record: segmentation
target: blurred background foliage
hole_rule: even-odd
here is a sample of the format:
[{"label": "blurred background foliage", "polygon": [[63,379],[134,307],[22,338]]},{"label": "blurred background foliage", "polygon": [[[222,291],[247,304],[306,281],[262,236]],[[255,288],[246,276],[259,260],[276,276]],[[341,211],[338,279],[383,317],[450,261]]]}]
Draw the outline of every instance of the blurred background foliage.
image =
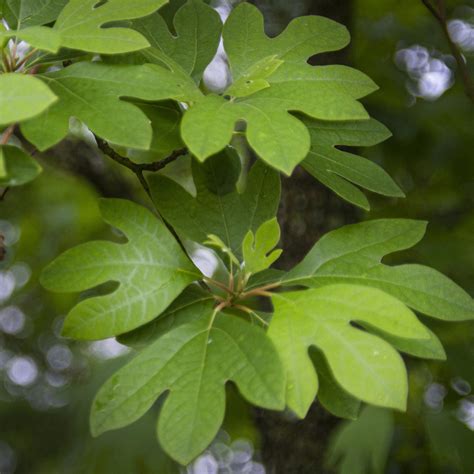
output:
[{"label": "blurred background foliage", "polygon": [[[144,202],[146,198],[126,172],[101,159],[93,149],[81,144],[81,151],[94,165],[71,165],[61,148],[40,159],[46,171],[28,186],[10,191],[0,203],[0,229],[9,250],[0,268],[0,470],[1,474],[108,473],[238,473],[291,472],[263,466],[261,438],[255,416],[231,387],[225,425],[208,452],[187,468],[179,468],[162,453],[154,437],[157,406],[133,426],[92,439],[88,431],[88,411],[94,393],[110,372],[132,355],[114,340],[89,343],[70,342],[59,337],[61,322],[74,297],[47,293],[38,285],[38,275],[43,266],[61,251],[88,239],[117,237],[101,223],[96,204],[99,195],[120,195]],[[351,10],[349,27],[354,38],[348,52],[349,62],[372,77],[381,88],[365,101],[372,115],[387,125],[394,134],[390,140],[362,153],[383,166],[401,185],[407,195],[406,199],[393,200],[371,196],[372,212],[355,214],[357,219],[384,217],[408,217],[430,221],[426,239],[412,251],[393,258],[427,263],[443,271],[474,295],[474,106],[466,96],[454,61],[440,29],[420,0],[346,0],[332,3],[335,11],[340,3]],[[439,334],[447,350],[448,362],[430,363],[407,358],[411,389],[407,414],[366,407],[356,422],[340,422],[322,435],[330,441],[323,464],[306,472],[377,473],[473,473],[474,467],[474,323],[444,324],[428,320],[427,324]],[[451,35],[460,47],[474,78],[474,1],[447,1]],[[265,11],[270,31],[279,31],[294,16],[319,10],[310,0],[293,1],[274,0],[257,2]],[[110,178],[98,185],[98,175]],[[68,143],[78,147],[73,136]]]}]

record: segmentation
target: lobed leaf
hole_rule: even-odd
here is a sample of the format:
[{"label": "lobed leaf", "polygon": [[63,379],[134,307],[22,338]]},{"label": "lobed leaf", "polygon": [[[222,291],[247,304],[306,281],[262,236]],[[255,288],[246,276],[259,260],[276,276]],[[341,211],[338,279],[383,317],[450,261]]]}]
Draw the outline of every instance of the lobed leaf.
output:
[{"label": "lobed leaf", "polygon": [[128,364],[112,376],[100,390],[93,404],[91,416],[91,427],[94,435],[130,424],[144,414],[164,392],[169,392],[160,412],[157,430],[160,443],[168,454],[182,464],[187,464],[203,451],[215,437],[224,418],[225,406],[225,384],[229,381],[234,382],[243,396],[251,403],[270,409],[282,409],[284,405],[284,375],[275,350],[263,330],[244,321],[238,317],[221,313],[215,314],[212,302],[206,302],[207,314],[189,314],[190,322],[178,326],[165,334],[141,352]]},{"label": "lobed leaf", "polygon": [[298,111],[320,120],[368,120],[367,113],[357,99],[377,89],[372,81],[360,72],[343,66],[311,67],[306,61],[315,54],[342,48],[347,44],[349,37],[344,27],[328,19],[315,16],[299,18],[293,21],[281,35],[275,38],[268,38],[264,32],[262,15],[257,8],[247,3],[243,3],[233,10],[225,24],[223,32],[224,46],[229,60],[234,82],[222,96],[211,94],[201,98],[185,113],[182,124],[182,137],[193,154],[202,161],[221,150],[230,142],[237,122],[243,120],[247,123],[246,135],[248,142],[258,155],[270,165],[290,175],[296,165],[304,159],[310,148],[310,136],[304,124],[290,112]]},{"label": "lobed leaf", "polygon": [[[406,371],[401,357],[387,342],[369,333],[372,327],[399,338],[421,340],[430,338],[429,332],[406,306],[395,298],[377,289],[351,284],[326,285],[320,288],[274,295],[272,299],[274,306],[274,315],[267,333],[277,348],[287,373],[287,404],[300,418],[305,416],[318,391],[318,378],[307,349],[314,346],[323,353],[334,379],[345,391],[359,399],[372,404],[405,410],[407,391],[407,380]],[[369,332],[354,327],[351,323],[357,323]]]},{"label": "lobed leaf", "polygon": [[[341,388],[335,379],[322,353],[316,350],[310,350],[311,360],[315,366],[318,378],[318,386],[317,399],[322,406],[328,411],[335,416],[346,419],[355,420],[358,418],[361,405],[360,401]],[[417,340],[416,342],[421,342]]]},{"label": "lobed leaf", "polygon": [[140,50],[149,46],[148,41],[139,33],[129,28],[117,27],[102,27],[112,22],[143,17],[151,14],[166,3],[166,0],[108,0],[102,3],[95,0],[70,0],[61,12],[54,26],[55,31],[60,35],[62,46],[69,48],[96,53],[111,54],[123,53]]},{"label": "lobed leaf", "polygon": [[405,219],[380,219],[347,226],[329,233],[320,239],[304,259],[284,279],[285,284],[300,284],[312,287],[341,282],[365,285],[378,288],[396,297],[412,308],[422,313],[439,319],[455,321],[469,320],[474,318],[474,300],[461,288],[448,278],[434,269],[422,265],[410,264],[395,266],[388,266],[380,262],[384,256],[394,252],[409,248],[419,242],[425,233],[426,223]]},{"label": "lobed leaf", "polygon": [[280,239],[280,228],[277,219],[274,218],[260,225],[255,234],[250,230],[246,235],[242,244],[242,249],[245,266],[245,271],[250,274],[254,274],[267,269],[280,257],[282,250],[280,249],[272,251],[278,243]]},{"label": "lobed leaf", "polygon": [[193,281],[199,278],[199,273],[188,259],[165,225],[146,209],[129,201],[114,199],[100,200],[100,209],[105,221],[123,231],[128,239],[128,243],[120,244],[104,241],[89,242],[69,250],[64,253],[43,270],[40,282],[49,290],[61,292],[72,292],[83,291],[111,281],[119,283],[118,289],[109,294],[86,299],[77,304],[69,313],[64,323],[63,335],[79,339],[100,339],[121,334],[147,323],[163,312],[176,297]]},{"label": "lobed leaf", "polygon": [[166,64],[170,66],[179,65],[185,73],[191,76],[198,84],[205,69],[215,55],[220,40],[222,25],[219,15],[215,10],[207,5],[201,0],[188,0],[176,13],[174,20],[174,27],[176,34],[171,33],[160,12],[156,12],[152,15],[132,22],[133,28],[141,33],[149,42],[151,47],[139,52],[148,63]]},{"label": "lobed leaf", "polygon": [[404,197],[404,193],[393,180],[381,167],[365,158],[337,149],[336,145],[359,146],[371,146],[379,143],[390,137],[390,132],[379,122],[375,120],[350,122],[325,122],[307,118],[304,122],[310,131],[311,139],[311,150],[302,164],[307,171],[344,199],[367,210],[370,208],[366,196],[355,186],[359,186],[373,192],[392,197]]},{"label": "lobed leaf", "polygon": [[121,98],[130,97],[150,101],[157,101],[172,97],[178,100],[183,100],[188,96],[196,93],[196,89],[192,81],[187,82],[167,69],[154,65],[133,66],[129,65],[114,66],[98,63],[81,62],[64,69],[37,76],[60,98],[48,112],[22,125],[22,132],[38,149],[44,150],[56,144],[68,134],[70,117],[76,117],[85,123],[93,132],[114,144],[137,149],[148,149],[152,140],[152,129],[149,119],[137,106]]},{"label": "lobed leaf", "polygon": [[[223,154],[214,156],[203,166],[193,161],[193,174],[196,191],[196,196],[191,195],[175,182],[165,176],[153,175],[149,178],[150,187],[154,201],[160,213],[173,227],[181,238],[201,243],[205,242],[209,234],[216,234],[234,253],[239,254],[243,238],[249,229],[256,231],[261,224],[275,216],[280,198],[280,180],[278,174],[260,162],[256,163],[249,172],[245,189],[241,194],[236,190],[236,182],[238,175],[234,171],[239,162],[238,156]],[[223,166],[232,171],[227,176],[219,172]],[[223,176],[234,177],[229,180]]]}]

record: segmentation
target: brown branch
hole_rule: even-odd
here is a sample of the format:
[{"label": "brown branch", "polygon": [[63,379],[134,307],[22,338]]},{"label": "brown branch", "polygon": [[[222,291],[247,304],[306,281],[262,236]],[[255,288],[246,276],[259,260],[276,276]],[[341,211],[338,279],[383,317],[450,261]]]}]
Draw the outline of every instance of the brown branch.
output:
[{"label": "brown branch", "polygon": [[169,164],[173,162],[180,157],[188,153],[187,148],[183,148],[173,151],[170,155],[163,159],[150,163],[135,163],[128,158],[121,155],[111,148],[109,144],[104,140],[96,135],[94,135],[99,149],[107,156],[121,165],[131,170],[136,175],[145,191],[150,195],[149,187],[143,174],[145,171],[154,172],[158,171],[164,168]]},{"label": "brown branch", "polygon": [[422,0],[422,2],[438,22],[447,41],[452,54],[456,61],[463,83],[466,96],[474,103],[474,84],[471,78],[464,58],[458,46],[455,44],[450,35],[447,23],[446,7],[445,6],[444,0],[437,0],[437,5],[433,5],[433,0]]},{"label": "brown branch", "polygon": [[6,145],[13,134],[15,129],[15,124],[13,124],[8,127],[3,134],[1,139],[0,140],[0,145]]}]

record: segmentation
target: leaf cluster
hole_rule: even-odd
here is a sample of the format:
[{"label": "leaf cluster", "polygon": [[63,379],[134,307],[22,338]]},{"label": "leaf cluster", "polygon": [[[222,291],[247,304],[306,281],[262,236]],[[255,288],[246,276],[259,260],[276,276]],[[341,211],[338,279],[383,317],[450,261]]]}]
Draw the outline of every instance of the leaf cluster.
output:
[{"label": "leaf cluster", "polygon": [[[212,442],[225,416],[225,384],[234,383],[242,396],[254,405],[273,410],[289,409],[303,419],[316,398],[332,413],[352,420],[358,416],[361,402],[401,410],[407,406],[407,372],[400,353],[422,358],[444,359],[444,349],[435,334],[419,319],[415,312],[446,321],[474,319],[474,300],[451,280],[432,268],[414,264],[391,266],[382,261],[388,255],[414,246],[424,236],[426,223],[405,219],[380,219],[344,227],[324,235],[296,267],[287,272],[270,269],[280,256],[280,230],[276,217],[280,199],[280,172],[289,176],[298,165],[346,200],[367,210],[370,206],[363,189],[391,197],[404,196],[399,187],[378,164],[339,148],[343,146],[371,146],[389,137],[388,129],[368,115],[360,100],[377,88],[362,72],[342,65],[310,66],[309,57],[345,47],[350,39],[344,26],[318,16],[295,18],[279,36],[270,39],[264,32],[262,13],[246,2],[235,8],[223,26],[218,14],[201,0],[188,0],[168,23],[163,0],[41,0],[3,0],[0,12],[7,25],[0,33],[3,64],[0,76],[0,126],[6,127],[0,150],[0,186],[15,186],[33,180],[41,169],[13,137],[17,128],[32,147],[44,152],[68,135],[71,117],[80,121],[96,136],[99,149],[135,173],[152,201],[156,213],[125,199],[102,200],[99,207],[105,221],[122,233],[123,242],[92,241],[64,252],[43,271],[41,283],[51,291],[80,293],[98,287],[97,295],[82,299],[65,318],[63,336],[86,341],[114,337],[138,351],[136,357],[117,372],[102,386],[92,406],[91,427],[94,435],[128,425],[146,413],[160,397],[164,400],[158,419],[157,436],[165,451],[182,464],[189,463]],[[205,73],[222,39],[232,81],[220,91],[210,91]],[[187,155],[185,177],[161,172],[166,165]],[[17,55],[20,40],[28,44],[24,57]],[[249,160],[246,150],[253,150],[257,160]],[[113,283],[109,292],[102,285]]]}]

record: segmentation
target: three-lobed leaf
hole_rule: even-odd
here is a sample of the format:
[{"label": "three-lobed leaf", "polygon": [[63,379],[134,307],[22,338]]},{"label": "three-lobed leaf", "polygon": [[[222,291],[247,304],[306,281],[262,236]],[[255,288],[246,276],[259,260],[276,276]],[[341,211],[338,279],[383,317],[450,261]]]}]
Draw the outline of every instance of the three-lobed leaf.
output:
[{"label": "three-lobed leaf", "polygon": [[243,259],[245,264],[245,271],[250,274],[254,274],[267,269],[280,257],[283,250],[279,249],[272,251],[278,243],[280,239],[280,228],[277,219],[274,218],[260,225],[255,234],[250,230],[246,235],[243,241],[242,246]]},{"label": "three-lobed leaf", "polygon": [[[381,338],[370,334],[372,327],[399,338],[427,340],[430,336],[427,330],[407,307],[397,299],[377,289],[357,285],[339,284],[324,286],[320,288],[273,295],[274,313],[268,333],[277,348],[287,373],[287,404],[300,418],[305,416],[318,391],[318,378],[308,351],[313,345],[323,353],[334,379],[347,392],[357,398],[372,404],[405,410],[407,391],[407,377],[403,362],[397,351]],[[365,328],[368,333],[350,324],[355,322]]]},{"label": "three-lobed leaf", "polygon": [[157,431],[161,445],[170,456],[183,464],[189,463],[211,443],[223,421],[225,409],[225,384],[229,381],[234,382],[243,396],[253,404],[270,409],[282,409],[284,405],[284,374],[274,347],[261,329],[233,315],[215,312],[212,301],[199,303],[205,311],[187,312],[188,321],[167,332],[141,352],[128,364],[112,376],[100,390],[94,402],[91,415],[92,433],[97,435],[105,431],[125,426],[142,416],[164,392],[169,392],[160,412]]},{"label": "three-lobed leaf", "polygon": [[262,16],[257,8],[247,3],[243,3],[233,10],[224,26],[223,36],[234,82],[223,96],[212,94],[202,97],[185,113],[182,124],[182,137],[193,154],[202,161],[221,150],[230,142],[237,122],[243,120],[247,123],[246,136],[250,145],[262,159],[272,166],[288,174],[304,159],[310,149],[310,137],[306,126],[290,112],[300,111],[312,117],[324,120],[368,120],[367,113],[357,99],[373,91],[375,87],[372,81],[357,71],[342,66],[312,67],[307,64],[308,58],[315,54],[344,47],[349,39],[344,27],[328,19],[314,16],[295,19],[279,37],[270,39],[264,33]]},{"label": "three-lobed leaf", "polygon": [[[203,165],[193,162],[193,172],[196,195],[192,195],[170,178],[153,174],[149,179],[150,187],[155,204],[163,216],[173,227],[181,238],[201,243],[206,242],[210,233],[218,236],[234,253],[239,254],[243,238],[249,229],[256,231],[262,223],[274,217],[277,211],[280,194],[280,179],[278,173],[266,166],[260,161],[255,163],[249,173],[244,191],[240,194],[235,187],[238,173],[234,172],[239,167],[239,157],[230,152],[217,155],[209,160]],[[232,171],[230,179],[225,179],[222,166]]]},{"label": "three-lobed leaf", "polygon": [[184,253],[166,226],[145,208],[125,200],[110,199],[100,201],[100,209],[105,221],[123,231],[129,241],[123,245],[106,241],[98,241],[86,243],[67,251],[45,268],[41,277],[42,285],[53,291],[68,292],[84,291],[102,284],[113,281],[119,284],[116,290],[105,295],[93,297],[83,300],[70,311],[64,323],[63,335],[80,339],[100,339],[125,333],[150,321],[163,312],[178,295],[193,281],[199,279],[200,274]]}]

